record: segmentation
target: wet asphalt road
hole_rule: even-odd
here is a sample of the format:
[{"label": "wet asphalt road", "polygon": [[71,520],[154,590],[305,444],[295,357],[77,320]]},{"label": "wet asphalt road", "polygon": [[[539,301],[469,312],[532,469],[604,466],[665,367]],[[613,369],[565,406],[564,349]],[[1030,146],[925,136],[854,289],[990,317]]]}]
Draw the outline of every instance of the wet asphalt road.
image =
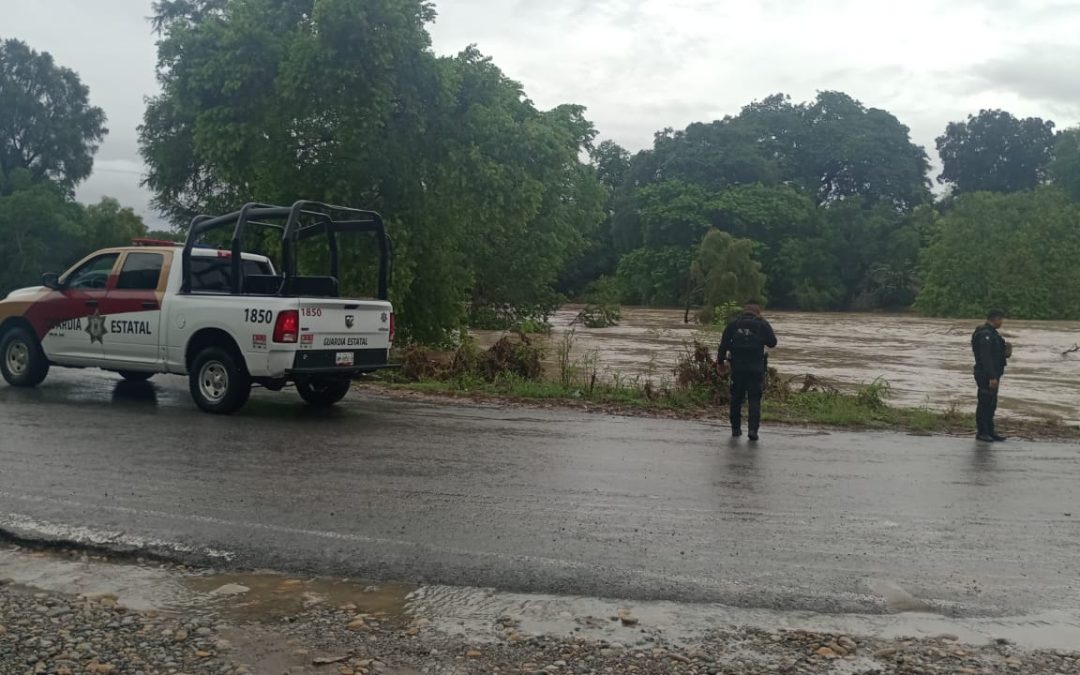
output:
[{"label": "wet asphalt road", "polygon": [[0,528],[30,538],[107,542],[111,547],[153,550],[194,562],[348,575],[379,580],[489,586],[511,590],[727,603],[742,606],[829,611],[887,611],[920,607],[955,615],[1006,614],[1080,608],[1080,445],[1013,443],[986,448],[964,439],[770,429],[757,449],[726,439],[723,428],[697,423],[611,417],[574,412],[425,405],[358,395],[336,410],[319,414],[304,407],[294,392],[258,392],[239,416],[219,419],[196,411],[180,378],[161,377],[151,385],[131,386],[106,373],[55,371],[40,389],[26,392],[0,385]]}]

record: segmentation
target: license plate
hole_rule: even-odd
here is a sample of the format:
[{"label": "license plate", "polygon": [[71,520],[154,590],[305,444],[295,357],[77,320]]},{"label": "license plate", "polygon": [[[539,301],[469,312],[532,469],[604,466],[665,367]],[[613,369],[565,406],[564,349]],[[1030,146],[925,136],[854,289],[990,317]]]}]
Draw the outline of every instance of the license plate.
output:
[{"label": "license plate", "polygon": [[354,365],[354,352],[336,352],[336,366],[350,366]]}]

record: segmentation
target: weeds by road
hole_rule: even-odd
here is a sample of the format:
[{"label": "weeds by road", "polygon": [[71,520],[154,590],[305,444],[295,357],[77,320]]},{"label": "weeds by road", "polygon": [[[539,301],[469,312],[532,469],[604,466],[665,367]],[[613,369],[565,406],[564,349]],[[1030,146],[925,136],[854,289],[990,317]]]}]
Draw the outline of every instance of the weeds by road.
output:
[{"label": "weeds by road", "polygon": [[[625,415],[648,415],[696,419],[726,419],[728,380],[717,373],[716,363],[708,347],[700,343],[687,344],[669,383],[658,385],[649,377],[632,378],[602,373],[596,354],[574,355],[573,333],[567,334],[557,348],[555,373],[545,373],[540,366],[542,352],[524,334],[503,339],[485,353],[469,343],[447,356],[414,346],[402,353],[403,371],[380,379],[374,386],[387,388],[401,396],[418,396],[528,405],[564,406]],[[882,378],[851,391],[843,391],[809,374],[800,378],[784,378],[771,369],[767,382],[762,418],[768,423],[867,430],[893,430],[914,433],[972,434],[975,427],[973,415],[953,407],[945,410],[890,406],[890,385]],[[1080,429],[1050,418],[1041,420],[1010,419],[1000,423],[1004,431],[1015,436],[1034,439],[1080,439]]]}]

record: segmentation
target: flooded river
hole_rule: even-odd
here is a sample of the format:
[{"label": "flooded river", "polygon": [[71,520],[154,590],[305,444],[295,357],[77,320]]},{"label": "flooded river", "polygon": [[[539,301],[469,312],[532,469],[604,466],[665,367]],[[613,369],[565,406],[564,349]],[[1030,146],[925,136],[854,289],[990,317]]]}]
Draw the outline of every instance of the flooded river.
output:
[{"label": "flooded river", "polygon": [[[954,405],[973,410],[975,401],[970,336],[979,321],[930,319],[906,315],[834,313],[767,312],[781,343],[770,356],[770,364],[787,377],[801,377],[809,372],[842,388],[852,388],[882,377],[892,386],[892,404],[942,409]],[[694,338],[716,344],[720,334],[683,323],[683,311],[624,308],[620,326],[603,329],[589,329],[573,324],[579,308],[567,307],[552,319],[554,330],[547,358],[554,364],[555,346],[572,329],[576,357],[595,354],[601,373],[629,378],[639,377],[658,382],[671,379],[676,358]],[[1080,353],[1062,354],[1080,342],[1080,322],[1037,322],[1007,321],[1003,334],[1014,346],[1014,355],[1002,386],[1001,407],[1003,414],[1030,417],[1056,417],[1072,423],[1080,421]],[[490,343],[495,336],[489,333],[478,336],[482,343]]]}]

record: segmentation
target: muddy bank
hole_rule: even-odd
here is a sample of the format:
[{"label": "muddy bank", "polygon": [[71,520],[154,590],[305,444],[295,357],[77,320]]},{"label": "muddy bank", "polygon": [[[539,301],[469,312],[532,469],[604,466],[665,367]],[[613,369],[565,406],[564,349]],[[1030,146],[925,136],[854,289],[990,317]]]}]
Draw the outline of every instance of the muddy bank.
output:
[{"label": "muddy bank", "polygon": [[[138,673],[293,674],[308,673],[411,675],[418,673],[683,673],[687,674],[826,673],[1080,673],[1080,653],[1071,651],[1080,641],[1080,617],[1061,612],[1033,617],[958,620],[901,610],[887,616],[833,615],[738,610],[722,606],[654,602],[629,604],[599,599],[500,593],[483,589],[371,585],[358,580],[287,577],[266,572],[228,575],[166,564],[121,563],[72,551],[38,551],[8,547],[0,555],[0,671],[4,673]],[[903,591],[886,589],[897,600]]]},{"label": "muddy bank", "polygon": [[[975,409],[969,338],[978,321],[930,319],[906,315],[866,314],[819,314],[788,312],[767,312],[781,340],[769,363],[791,377],[813,373],[849,388],[883,377],[892,384],[894,406]],[[1080,322],[1032,322],[1008,321],[1003,333],[1014,344],[1015,352],[1002,390],[1001,411],[1005,416],[1056,417],[1073,424],[1080,421],[1080,353],[1062,354],[1080,342]],[[554,332],[550,339],[548,368],[554,368],[554,353],[563,336],[573,329],[575,355],[596,354],[603,372],[618,373],[625,378],[669,379],[677,357],[692,339],[718,343],[719,334],[684,324],[682,311],[624,308],[620,326],[604,329],[589,329],[572,324],[579,308],[566,307],[552,318]],[[481,345],[497,340],[497,333],[477,332]]]}]

